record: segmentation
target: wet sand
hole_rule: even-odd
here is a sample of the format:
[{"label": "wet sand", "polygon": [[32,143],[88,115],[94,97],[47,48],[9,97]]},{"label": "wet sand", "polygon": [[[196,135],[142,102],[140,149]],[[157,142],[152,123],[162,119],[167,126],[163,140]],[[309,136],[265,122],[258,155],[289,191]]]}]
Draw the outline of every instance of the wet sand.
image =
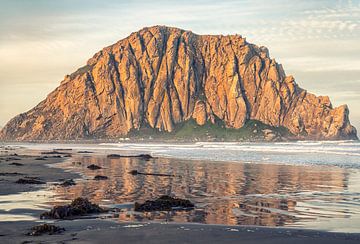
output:
[{"label": "wet sand", "polygon": [[[52,156],[47,154],[48,158],[41,160],[36,160],[40,157],[45,157],[45,155],[26,155],[23,150],[13,150],[6,153],[0,153],[0,195],[15,194],[21,192],[35,191],[39,189],[43,188],[56,182],[60,182],[65,179],[80,177],[77,174],[64,171],[58,168],[46,166],[56,163],[59,163],[67,158],[60,158],[50,157]],[[46,182],[47,184],[43,185],[29,184],[19,184],[13,183],[21,178],[31,178]]]},{"label": "wet sand", "polygon": [[[0,221],[0,243],[124,243],[215,243],[315,243],[360,243],[360,234],[335,233],[287,228],[266,228],[262,227],[217,225],[166,223],[151,223],[143,222],[139,223],[129,222],[123,223],[106,219],[98,219],[94,218],[69,221],[56,221],[55,224],[65,228],[65,232],[61,234],[32,237],[26,235],[32,226],[45,222],[39,219],[28,221]],[[39,152],[31,152],[17,149],[2,153],[0,160],[0,195],[6,195],[39,190],[51,187],[65,179],[75,179],[80,178],[78,174],[67,172],[61,169],[45,166],[49,164],[59,163],[67,158],[54,158],[50,157],[45,160],[35,160],[40,156]],[[18,179],[28,176],[47,182],[43,185],[25,185],[13,183]],[[32,212],[34,216],[39,216],[42,210],[24,209],[19,212]],[[0,209],[1,213],[5,211]]]},{"label": "wet sand", "polygon": [[331,233],[297,229],[233,226],[195,224],[151,223],[118,223],[107,220],[99,220],[89,219],[85,220],[63,221],[56,222],[56,225],[66,228],[62,234],[53,235],[31,236],[24,235],[34,224],[34,222],[8,222],[0,223],[0,242],[3,243],[247,243],[272,244],[293,243],[322,244],[359,243],[360,239],[360,234]]}]

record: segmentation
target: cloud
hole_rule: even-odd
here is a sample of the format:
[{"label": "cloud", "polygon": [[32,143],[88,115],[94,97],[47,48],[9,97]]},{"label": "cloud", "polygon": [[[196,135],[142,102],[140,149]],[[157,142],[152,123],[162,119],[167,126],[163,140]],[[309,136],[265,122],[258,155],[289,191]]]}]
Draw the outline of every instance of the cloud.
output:
[{"label": "cloud", "polygon": [[[281,39],[290,41],[295,40],[334,39],[332,38],[341,39],[345,39],[349,37],[360,37],[360,17],[356,16],[360,13],[360,7],[351,7],[353,8],[339,9],[334,9],[335,14],[328,10],[324,12],[318,11],[309,11],[298,14],[291,21],[286,21],[286,19],[271,21],[268,25],[276,26],[276,32],[272,28],[268,29],[265,25],[263,30],[252,29],[252,35],[256,37],[260,33],[265,33],[267,39],[276,40]],[[264,37],[258,36],[259,40]]]},{"label": "cloud", "polygon": [[[267,46],[272,56],[282,63],[287,73],[301,74],[306,73],[306,80],[315,72],[323,77],[322,84],[326,87],[326,79],[335,71],[344,75],[337,79],[341,82],[349,79],[347,74],[360,69],[359,55],[360,51],[360,2],[356,1],[303,0],[299,1],[277,0],[272,1],[260,0],[229,0],[217,1],[213,0],[153,1],[138,0],[126,1],[65,0],[61,1],[25,1],[3,0],[0,12],[0,58],[2,62],[0,69],[0,86],[3,92],[5,85],[8,92],[2,94],[3,98],[0,102],[0,124],[31,104],[35,105],[41,97],[47,93],[50,87],[55,88],[64,75],[70,73],[82,65],[97,51],[103,47],[109,45],[143,27],[159,24],[169,25],[191,30],[200,34],[240,34],[246,37],[249,42]],[[11,94],[17,93],[15,85],[22,85],[25,90],[18,102],[18,109],[12,111],[7,108],[6,112],[2,103],[5,99],[11,100]],[[37,92],[33,92],[29,87],[36,81]],[[356,108],[360,111],[360,97]],[[14,84],[14,86],[7,86],[8,82]],[[357,99],[353,93],[351,99]]]}]

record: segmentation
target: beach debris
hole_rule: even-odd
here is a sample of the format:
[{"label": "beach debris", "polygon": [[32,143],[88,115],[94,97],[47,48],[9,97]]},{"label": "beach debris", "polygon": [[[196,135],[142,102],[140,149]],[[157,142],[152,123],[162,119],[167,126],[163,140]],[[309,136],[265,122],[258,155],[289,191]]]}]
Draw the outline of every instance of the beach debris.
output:
[{"label": "beach debris", "polygon": [[148,173],[140,172],[136,170],[131,170],[129,173],[133,175],[145,175],[160,176],[173,177],[176,175],[170,174],[154,173]]},{"label": "beach debris", "polygon": [[0,173],[0,176],[11,176],[20,175],[24,175],[21,173],[13,172],[9,173],[7,172],[3,172],[5,173]]},{"label": "beach debris", "polygon": [[21,178],[16,181],[15,182],[15,183],[20,184],[46,184],[46,182],[33,178],[27,177],[23,178]]},{"label": "beach debris", "polygon": [[100,175],[96,175],[94,178],[94,180],[106,180],[109,178],[106,176]]},{"label": "beach debris", "polygon": [[59,154],[69,154],[66,152],[61,152],[54,150],[52,151],[42,152],[40,153],[44,155]]},{"label": "beach debris", "polygon": [[65,187],[76,185],[75,181],[72,179],[69,179],[65,180],[61,183],[58,185]]},{"label": "beach debris", "polygon": [[191,229],[187,228],[183,227],[185,226],[181,226],[180,229],[185,231],[189,231]]},{"label": "beach debris", "polygon": [[136,228],[143,227],[146,225],[140,224],[131,224],[123,226],[125,228]]},{"label": "beach debris", "polygon": [[153,158],[150,154],[139,154],[141,155],[131,156],[133,157],[140,158],[145,160],[149,160]]},{"label": "beach debris", "polygon": [[51,156],[44,156],[45,159],[52,158],[62,158],[62,156],[58,155],[53,155]]},{"label": "beach debris", "polygon": [[36,160],[46,160],[46,157],[38,157],[36,158],[34,159]]},{"label": "beach debris", "polygon": [[[4,160],[8,161],[15,160],[21,160],[21,158],[15,157],[8,157]],[[17,157],[17,154],[16,155]]]},{"label": "beach debris", "polygon": [[132,155],[124,155],[114,154],[111,154],[107,155],[107,158],[138,158],[146,160],[149,160],[153,158],[150,154],[146,154]]},{"label": "beach debris", "polygon": [[9,164],[10,165],[18,166],[22,166],[25,164],[14,162]]},{"label": "beach debris", "polygon": [[89,153],[87,154],[94,153],[91,151],[78,151],[78,153],[83,154]]},{"label": "beach debris", "polygon": [[76,161],[71,163],[74,165],[81,165],[83,163],[79,161]]},{"label": "beach debris", "polygon": [[183,210],[187,210],[192,209],[196,206],[193,203],[188,200],[169,196],[168,195],[164,195],[155,200],[148,200],[143,203],[141,203],[135,202],[135,206],[133,210],[141,212],[162,211]]},{"label": "beach debris", "polygon": [[227,228],[228,231],[233,232],[239,232],[239,230],[234,228]]},{"label": "beach debris", "polygon": [[[64,157],[71,157],[72,155],[70,153],[61,151],[57,151],[53,150],[54,151],[45,152],[41,152],[42,155],[55,155],[51,157],[62,157],[59,155],[62,155]],[[48,157],[50,156],[45,156]]]},{"label": "beach debris", "polygon": [[87,167],[87,168],[91,170],[97,170],[103,168],[99,166],[94,164],[92,164]]},{"label": "beach debris", "polygon": [[26,176],[23,178],[33,179],[37,179],[38,180],[41,178],[34,176]]},{"label": "beach debris", "polygon": [[65,229],[61,227],[56,226],[51,224],[40,224],[42,225],[37,225],[32,227],[30,232],[26,235],[33,236],[38,236],[44,234],[50,234],[48,235],[58,234],[64,231],[65,231]]},{"label": "beach debris", "polygon": [[79,198],[74,199],[71,203],[71,204],[53,207],[50,211],[42,213],[40,217],[43,219],[67,219],[89,214],[101,213],[106,211],[98,205],[90,202],[88,199],[79,197]]},{"label": "beach debris", "polygon": [[109,154],[108,156],[107,154],[107,158],[118,158],[123,157],[121,155],[117,154]]}]

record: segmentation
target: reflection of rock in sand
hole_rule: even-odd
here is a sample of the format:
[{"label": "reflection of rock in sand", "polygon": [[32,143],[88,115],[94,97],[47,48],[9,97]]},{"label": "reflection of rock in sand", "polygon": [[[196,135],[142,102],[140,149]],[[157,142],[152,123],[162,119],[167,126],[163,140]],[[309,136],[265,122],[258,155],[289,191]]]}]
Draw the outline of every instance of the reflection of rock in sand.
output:
[{"label": "reflection of rock in sand", "polygon": [[[91,201],[104,204],[111,203],[123,203],[153,199],[161,195],[170,194],[191,200],[196,203],[197,209],[189,212],[138,214],[134,215],[128,212],[121,212],[118,217],[123,220],[139,220],[145,217],[149,219],[165,219],[182,222],[186,221],[225,224],[242,224],[272,226],[280,226],[299,221],[303,217],[296,207],[298,199],[302,199],[301,195],[295,195],[300,192],[329,191],[341,191],[347,188],[347,173],[344,169],[336,168],[257,164],[227,163],[219,163],[199,161],[186,161],[162,158],[146,161],[136,158],[83,157],[75,160],[82,161],[81,165],[68,164],[72,169],[84,173],[89,180],[68,188],[57,188],[58,193],[68,199],[72,199],[78,196],[88,197]],[[134,169],[147,173],[174,174],[176,177],[160,177],[152,175],[140,175],[134,176],[128,173]],[[92,163],[103,167],[95,172],[85,168]],[[99,181],[92,180],[96,174],[108,176],[109,180]]]}]

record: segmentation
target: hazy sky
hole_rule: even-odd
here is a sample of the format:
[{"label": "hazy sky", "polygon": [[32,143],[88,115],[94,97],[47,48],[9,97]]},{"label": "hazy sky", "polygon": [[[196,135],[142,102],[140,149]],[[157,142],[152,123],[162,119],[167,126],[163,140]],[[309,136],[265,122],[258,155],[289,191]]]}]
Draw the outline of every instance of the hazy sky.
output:
[{"label": "hazy sky", "polygon": [[300,86],[318,95],[329,95],[334,105],[349,104],[351,121],[360,131],[360,1],[304,0],[266,0],[246,0],[232,1],[228,0],[140,1],[51,0],[0,0],[0,127],[12,117],[31,108],[44,99],[49,92],[59,85],[64,76],[71,73],[84,64],[98,50],[113,43],[146,26],[159,25],[175,26],[201,34],[242,34],[249,42],[269,47],[270,55],[283,65],[287,75],[292,74]]}]

